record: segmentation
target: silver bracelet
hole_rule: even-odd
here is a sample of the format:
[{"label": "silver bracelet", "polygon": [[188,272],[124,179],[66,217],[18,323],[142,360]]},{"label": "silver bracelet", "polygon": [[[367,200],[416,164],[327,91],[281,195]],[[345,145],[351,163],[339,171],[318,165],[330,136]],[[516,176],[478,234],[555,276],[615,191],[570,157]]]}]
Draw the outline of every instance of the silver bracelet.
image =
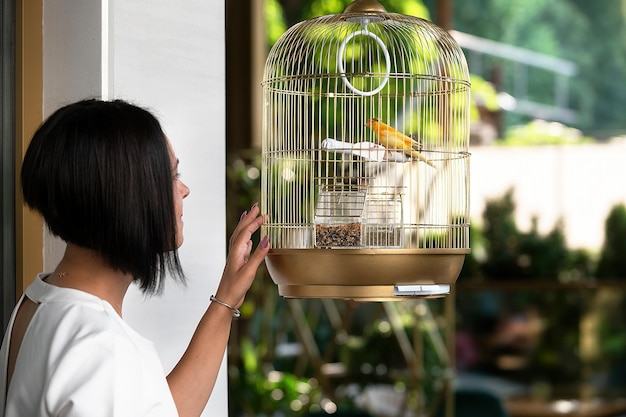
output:
[{"label": "silver bracelet", "polygon": [[234,318],[238,318],[242,315],[241,314],[240,310],[218,299],[213,295],[210,296],[210,301],[215,302],[223,306],[228,308],[233,311],[233,314]]}]

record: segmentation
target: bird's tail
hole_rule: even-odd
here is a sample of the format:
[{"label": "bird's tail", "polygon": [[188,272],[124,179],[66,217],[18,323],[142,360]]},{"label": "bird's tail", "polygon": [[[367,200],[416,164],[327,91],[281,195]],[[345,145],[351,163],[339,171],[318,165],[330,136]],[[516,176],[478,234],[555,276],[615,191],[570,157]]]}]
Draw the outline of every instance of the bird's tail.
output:
[{"label": "bird's tail", "polygon": [[420,153],[414,150],[411,151],[411,156],[415,158],[419,159],[426,163],[432,167],[436,169],[436,168],[433,162],[424,156]]}]

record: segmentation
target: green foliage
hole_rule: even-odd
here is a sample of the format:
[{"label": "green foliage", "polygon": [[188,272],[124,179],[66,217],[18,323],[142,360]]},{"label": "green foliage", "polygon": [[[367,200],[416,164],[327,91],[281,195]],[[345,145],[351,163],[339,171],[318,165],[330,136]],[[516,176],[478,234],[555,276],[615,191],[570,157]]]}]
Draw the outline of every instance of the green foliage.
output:
[{"label": "green foliage", "polygon": [[[603,132],[614,130],[623,131],[624,127],[623,109],[626,105],[626,85],[623,81],[626,77],[626,10],[623,0],[604,0],[600,3],[595,4],[585,0],[567,0],[586,20],[587,30],[583,32],[575,31],[566,31],[562,39],[568,46],[569,53],[580,66],[581,70],[578,79],[585,82],[580,83],[590,87],[589,96],[587,100],[591,113],[589,121],[589,128]],[[574,35],[578,43],[569,42],[568,37]]]},{"label": "green foliage", "polygon": [[[353,2],[353,0],[301,0],[296,2],[287,0],[265,0],[266,4],[266,24],[268,39],[268,45],[271,47],[282,33],[288,28],[299,22],[313,18],[340,13],[344,11],[347,6]],[[398,13],[430,20],[429,10],[421,0],[381,0],[380,2],[387,11],[391,13]]]},{"label": "green foliage", "polygon": [[472,224],[470,227],[470,246],[471,250],[470,254],[466,256],[458,280],[464,280],[483,281],[485,277],[482,267],[482,262],[484,261],[486,254],[486,243],[484,239],[484,233],[479,226]]},{"label": "green foliage", "polygon": [[237,395],[229,395],[230,411],[236,410],[238,416],[271,416],[280,413],[291,416],[298,416],[307,414],[310,410],[310,406],[319,403],[321,394],[317,380],[310,378],[299,378],[292,374],[264,368],[261,359],[264,355],[262,346],[254,345],[250,339],[244,339],[240,346],[241,362],[229,368],[230,390],[236,390]]},{"label": "green foliage", "polygon": [[510,145],[514,146],[523,145],[556,145],[575,144],[590,143],[595,140],[590,137],[583,136],[580,130],[569,127],[561,123],[555,122],[547,122],[543,120],[534,120],[525,125],[515,126],[508,130],[503,141],[499,142],[500,145]]},{"label": "green foliage", "polygon": [[[342,411],[356,407],[347,390],[347,385],[364,387],[378,383],[392,385],[408,394],[419,392],[421,401],[429,401],[435,395],[437,377],[444,370],[436,355],[436,346],[426,343],[421,360],[423,371],[418,381],[412,377],[389,320],[378,303],[362,303],[358,305],[337,301],[347,333],[341,334],[323,314],[320,300],[307,300],[306,322],[325,361],[341,364],[345,370],[343,377],[324,381],[319,378],[320,372],[310,360],[305,368],[297,365],[294,359],[276,357],[275,345],[278,341],[291,342],[298,340],[296,327],[303,323],[294,323],[285,300],[276,295],[276,289],[265,270],[261,270],[241,309],[244,317],[233,324],[233,346],[229,348],[230,413],[236,416],[306,415],[319,409],[329,394]],[[532,289],[532,283],[585,280],[594,269],[591,257],[586,251],[567,249],[563,234],[563,225],[559,223],[546,234],[538,233],[536,220],[530,231],[521,232],[516,225],[514,191],[510,190],[501,197],[487,202],[482,229],[473,225],[470,234],[472,253],[467,257],[460,280],[482,279],[488,281],[524,280],[530,284],[527,290],[506,291],[495,296],[503,310],[493,310],[488,317],[483,312],[493,301],[495,292],[483,291],[480,296],[466,293],[457,297],[459,322],[478,337],[495,328],[499,314],[515,317],[529,310],[541,312],[543,329],[537,346],[529,353],[529,366],[522,372],[504,375],[522,383],[534,383],[538,378],[551,384],[569,384],[580,379],[581,359],[574,347],[579,344],[579,326],[588,293],[577,291],[538,291]],[[606,311],[596,330],[604,359],[601,365],[606,367],[622,357],[626,343],[626,318],[620,303],[606,306]],[[234,158],[228,170],[230,202],[237,207],[236,214],[248,208],[258,195],[257,158]],[[617,205],[607,219],[606,261],[615,271],[623,271],[619,255],[626,252],[626,207]],[[412,344],[430,332],[424,321],[416,315],[417,307],[409,301],[397,305],[401,330]],[[606,277],[624,276],[617,272]]]},{"label": "green foliage", "polygon": [[[535,279],[553,280],[564,279],[570,280],[583,275],[589,270],[590,255],[581,250],[571,251],[567,246],[562,222],[558,222],[550,232],[545,235],[539,233],[537,228],[538,218],[533,219],[530,231],[524,233],[518,229],[515,219],[514,189],[509,189],[501,198],[487,201],[483,216],[484,225],[482,230],[473,229],[470,235],[474,241],[480,239],[484,244],[483,260],[469,259],[463,269],[471,268],[473,277],[496,280]],[[468,276],[468,272],[464,271],[462,276]]]},{"label": "green foliage", "polygon": [[494,112],[499,110],[499,108],[497,92],[493,84],[480,77],[481,76],[470,74],[471,92],[472,99],[470,113],[470,120],[475,121],[479,120],[478,104],[484,107],[489,111]]},{"label": "green foliage", "polygon": [[234,231],[241,214],[244,210],[249,210],[253,203],[260,201],[260,155],[256,154],[250,158],[244,158],[237,155],[233,155],[228,158],[226,170],[226,175],[227,185],[226,189],[227,211],[227,231],[228,237]]},{"label": "green foliage", "polygon": [[[398,13],[406,15],[429,19],[429,11],[420,0],[381,0],[380,3],[389,13]],[[340,13],[350,4],[353,3],[353,0],[309,0],[311,7],[303,7],[303,18],[309,18],[326,15]]]},{"label": "green foliage", "polygon": [[393,13],[398,13],[411,16],[419,17],[430,21],[430,14],[428,8],[424,5],[422,1],[416,0],[381,0],[380,2],[385,8],[388,12]]},{"label": "green foliage", "polygon": [[626,280],[626,206],[622,203],[614,206],[611,210],[605,222],[605,239],[602,247],[597,269],[596,274],[597,278],[605,278]]},{"label": "green foliage", "polygon": [[341,13],[350,2],[351,1],[339,0],[310,0],[310,6],[302,9],[306,14],[303,15],[304,18],[309,18],[340,13]]},{"label": "green foliage", "polygon": [[265,0],[265,16],[268,50],[271,48],[280,37],[288,29],[282,13],[282,7],[278,0]]}]

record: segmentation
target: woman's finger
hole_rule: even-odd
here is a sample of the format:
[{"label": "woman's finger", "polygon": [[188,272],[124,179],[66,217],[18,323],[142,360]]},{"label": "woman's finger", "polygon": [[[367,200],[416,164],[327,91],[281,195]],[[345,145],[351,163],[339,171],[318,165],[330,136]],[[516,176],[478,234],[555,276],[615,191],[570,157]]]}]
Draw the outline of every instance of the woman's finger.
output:
[{"label": "woman's finger", "polygon": [[270,248],[270,244],[268,236],[265,236],[260,242],[254,252],[247,257],[247,262],[242,264],[239,271],[246,277],[249,273],[253,278],[259,266],[264,261],[265,257],[268,253]]},{"label": "woman's finger", "polygon": [[260,209],[256,202],[251,208],[249,212],[244,211],[241,216],[238,224],[232,234],[229,240],[229,250],[233,246],[235,242],[242,234],[246,234],[250,236],[262,225],[266,217],[262,216],[258,216]]},{"label": "woman's finger", "polygon": [[[266,216],[259,216],[242,225],[242,228],[232,235],[226,263],[227,263],[227,269],[233,273],[235,273],[247,263],[249,262],[250,256],[253,246],[251,239],[252,235],[266,220]],[[268,239],[264,239],[258,244],[267,246],[268,242]],[[253,211],[252,209],[250,215],[251,215]],[[261,259],[258,264],[263,260]]]}]

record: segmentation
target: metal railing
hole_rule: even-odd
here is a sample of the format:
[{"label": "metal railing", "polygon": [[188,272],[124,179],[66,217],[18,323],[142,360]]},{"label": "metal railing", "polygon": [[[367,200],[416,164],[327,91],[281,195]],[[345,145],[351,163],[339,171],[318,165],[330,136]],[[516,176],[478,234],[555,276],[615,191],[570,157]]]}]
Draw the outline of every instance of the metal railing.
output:
[{"label": "metal railing", "polygon": [[[569,96],[569,80],[578,73],[577,65],[571,61],[503,43],[456,31],[450,31],[451,35],[467,53],[470,72],[483,77],[488,68],[484,66],[485,56],[498,58],[512,64],[514,74],[512,78],[513,84],[508,92],[510,96],[508,101],[510,105],[506,110],[532,117],[569,123],[575,122],[578,117],[578,112],[568,106]],[[529,68],[538,68],[554,74],[554,82],[553,103],[539,103],[528,98],[530,89]]]}]

